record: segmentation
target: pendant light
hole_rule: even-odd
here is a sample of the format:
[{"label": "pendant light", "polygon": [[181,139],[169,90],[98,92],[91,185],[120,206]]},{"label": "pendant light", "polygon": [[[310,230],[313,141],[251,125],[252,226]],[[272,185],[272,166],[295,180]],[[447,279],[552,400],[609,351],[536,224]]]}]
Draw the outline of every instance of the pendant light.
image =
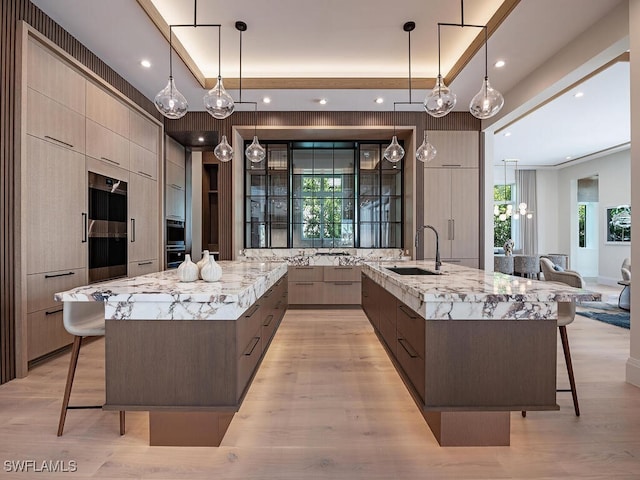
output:
[{"label": "pendant light", "polygon": [[245,153],[246,157],[253,163],[258,163],[264,160],[266,156],[266,152],[264,148],[260,144],[258,140],[257,133],[257,102],[253,102],[255,103],[255,109],[254,134],[252,143],[246,148]]},{"label": "pendant light", "polygon": [[476,25],[464,23],[464,0],[461,0],[461,23],[438,23],[438,75],[435,86],[425,99],[424,103],[424,107],[427,113],[436,118],[444,116],[454,109],[456,102],[456,95],[445,85],[444,80],[441,74],[441,37],[440,26],[447,26],[466,27],[483,28],[485,39],[484,43],[485,49],[485,74],[480,91],[472,99],[469,106],[469,110],[471,114],[480,119],[484,119],[491,118],[499,112],[504,104],[504,99],[501,93],[492,87],[491,87],[488,76],[488,29],[486,25]]},{"label": "pendant light", "polygon": [[203,99],[205,110],[215,118],[221,120],[230,116],[234,111],[235,105],[233,99],[224,87],[221,75],[221,28],[218,31],[218,75],[216,85],[204,95]]},{"label": "pendant light", "polygon": [[217,159],[222,162],[229,162],[233,157],[233,149],[227,140],[226,135],[223,135],[220,143],[216,146],[214,150],[214,154]]},{"label": "pendant light", "polygon": [[427,163],[431,161],[436,157],[437,153],[436,149],[430,142],[428,138],[428,133],[426,129],[423,135],[423,141],[416,151],[416,159],[424,163]]},{"label": "pendant light", "polygon": [[441,44],[440,23],[438,23],[438,74],[434,88],[429,92],[424,101],[424,107],[427,113],[436,118],[442,117],[448,114],[455,107],[457,100],[457,96],[445,85],[444,80],[441,74]]},{"label": "pendant light", "polygon": [[[507,204],[505,213],[500,213],[498,205],[494,205],[494,215],[497,215],[500,221],[505,221],[508,217],[512,217],[514,220],[518,220],[521,216],[529,219],[533,218],[533,212],[529,210],[526,202],[522,202],[518,203],[518,189],[517,184],[519,175],[518,174],[518,159],[504,159],[504,182],[503,191],[506,198],[507,180],[507,167],[508,163],[514,163],[514,169],[515,195],[512,195],[513,200],[513,204]],[[514,205],[517,207],[514,210]]]},{"label": "pendant light", "polygon": [[178,119],[182,117],[187,113],[188,105],[186,98],[177,90],[172,73],[172,29],[170,25],[169,30],[170,72],[168,82],[165,88],[163,89],[155,96],[154,103],[158,111],[164,116],[171,119]]}]

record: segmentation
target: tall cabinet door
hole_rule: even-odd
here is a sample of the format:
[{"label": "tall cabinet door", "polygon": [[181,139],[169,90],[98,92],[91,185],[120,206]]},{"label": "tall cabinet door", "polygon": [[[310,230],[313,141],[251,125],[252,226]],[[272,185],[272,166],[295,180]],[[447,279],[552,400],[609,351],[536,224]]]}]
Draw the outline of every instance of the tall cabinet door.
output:
[{"label": "tall cabinet door", "polygon": [[479,220],[480,216],[479,199],[479,170],[475,168],[451,169],[451,189],[452,197],[451,216],[452,220],[450,229],[451,247],[451,257],[461,259],[479,257]]},{"label": "tall cabinet door", "polygon": [[27,244],[27,274],[84,268],[87,262],[87,230],[86,206],[87,185],[84,155],[67,148],[61,147],[35,137],[27,135],[26,188],[25,194],[27,215],[26,222],[25,237]]},{"label": "tall cabinet door", "polygon": [[129,198],[129,216],[130,220],[129,231],[129,262],[158,259],[158,234],[157,227],[158,212],[157,181],[133,173],[130,175],[128,192]]},{"label": "tall cabinet door", "polygon": [[[424,225],[431,225],[439,232],[440,248],[440,252],[441,258],[447,258],[451,256],[451,243],[448,235],[451,217],[451,169],[443,168],[425,168],[425,193],[424,216]],[[433,232],[427,229],[418,234],[424,236],[424,258],[429,259],[435,258],[436,251],[435,247],[436,243]]]}]

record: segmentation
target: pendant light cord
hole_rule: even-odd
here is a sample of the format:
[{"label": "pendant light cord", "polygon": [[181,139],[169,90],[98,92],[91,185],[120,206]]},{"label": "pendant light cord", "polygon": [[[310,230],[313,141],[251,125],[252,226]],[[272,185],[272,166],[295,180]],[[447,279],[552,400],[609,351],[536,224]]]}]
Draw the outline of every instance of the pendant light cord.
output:
[{"label": "pendant light cord", "polygon": [[242,103],[242,30],[240,30],[239,41],[239,102]]},{"label": "pendant light cord", "polygon": [[408,31],[408,49],[409,77],[408,75],[409,83],[409,103],[413,102],[412,101],[412,79],[411,58],[411,31]]},{"label": "pendant light cord", "polygon": [[170,71],[170,76],[171,80],[173,78],[172,73],[172,27],[170,24],[169,29],[169,39],[170,53],[169,57]]},{"label": "pendant light cord", "polygon": [[218,92],[220,92],[221,84],[220,86],[221,80],[221,29],[219,26],[218,31]]}]

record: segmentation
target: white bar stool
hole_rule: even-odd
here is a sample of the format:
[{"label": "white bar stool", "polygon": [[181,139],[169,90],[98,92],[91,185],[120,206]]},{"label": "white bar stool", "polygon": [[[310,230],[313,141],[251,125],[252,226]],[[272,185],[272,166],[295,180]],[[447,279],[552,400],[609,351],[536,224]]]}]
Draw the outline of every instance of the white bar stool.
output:
[{"label": "white bar stool", "polygon": [[[74,335],[74,339],[60,417],[57,435],[61,436],[63,433],[67,410],[72,409],[103,408],[100,406],[69,406],[69,401],[76,368],[83,337],[92,336],[105,336],[104,304],[101,302],[64,302],[63,315],[63,323],[65,328],[70,334]],[[120,423],[120,435],[123,435],[125,431],[125,411],[119,411]]]}]

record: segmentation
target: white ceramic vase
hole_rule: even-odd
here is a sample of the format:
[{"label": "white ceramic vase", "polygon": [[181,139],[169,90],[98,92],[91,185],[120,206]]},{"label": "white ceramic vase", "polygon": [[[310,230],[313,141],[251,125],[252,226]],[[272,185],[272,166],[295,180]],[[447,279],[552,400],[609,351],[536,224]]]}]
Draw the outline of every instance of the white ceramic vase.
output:
[{"label": "white ceramic vase", "polygon": [[199,278],[202,278],[201,273],[200,273],[205,265],[209,263],[210,254],[208,250],[204,250],[202,258],[197,262],[197,265],[199,273]]},{"label": "white ceramic vase", "polygon": [[217,264],[213,255],[211,255],[207,264],[202,268],[200,272],[201,278],[205,281],[209,282],[213,282],[217,281],[221,278],[222,274],[222,270],[219,264]]},{"label": "white ceramic vase", "polygon": [[178,279],[183,282],[192,282],[198,280],[199,273],[198,266],[193,262],[192,262],[190,254],[185,254],[185,260],[179,266],[177,270]]}]

